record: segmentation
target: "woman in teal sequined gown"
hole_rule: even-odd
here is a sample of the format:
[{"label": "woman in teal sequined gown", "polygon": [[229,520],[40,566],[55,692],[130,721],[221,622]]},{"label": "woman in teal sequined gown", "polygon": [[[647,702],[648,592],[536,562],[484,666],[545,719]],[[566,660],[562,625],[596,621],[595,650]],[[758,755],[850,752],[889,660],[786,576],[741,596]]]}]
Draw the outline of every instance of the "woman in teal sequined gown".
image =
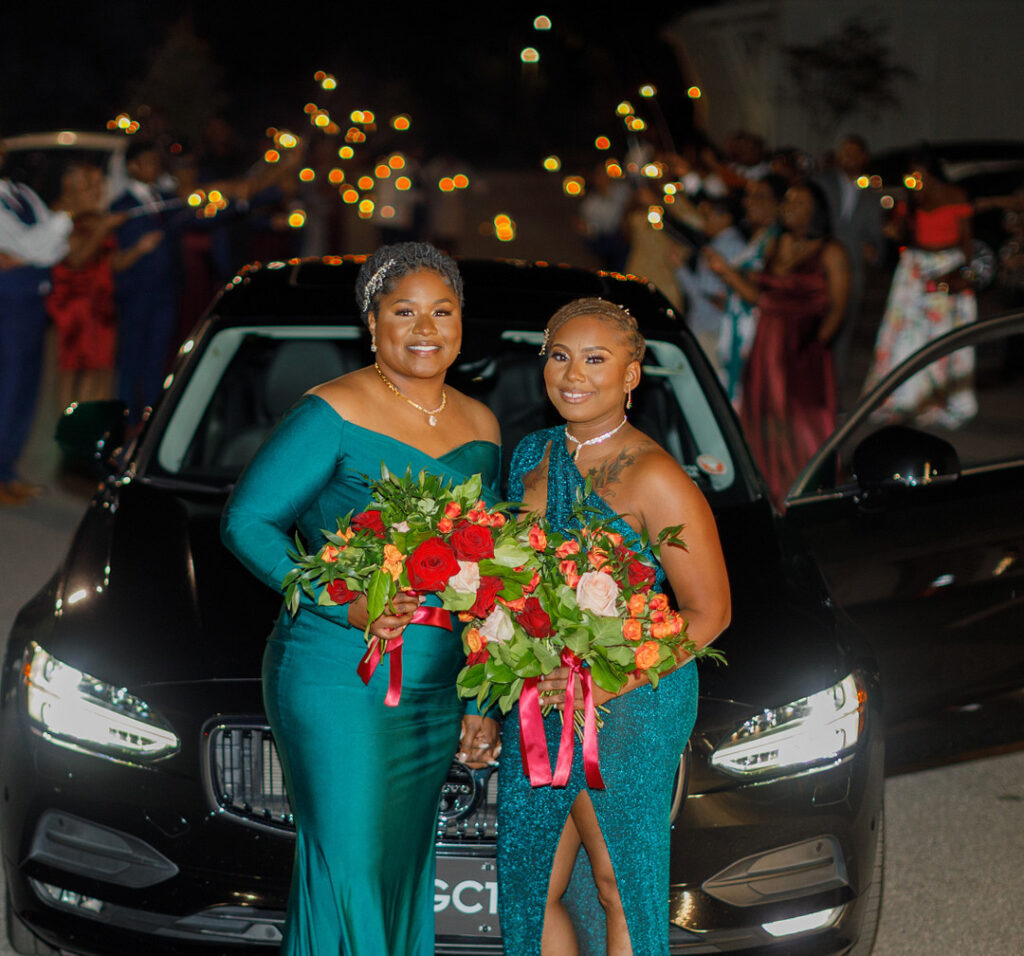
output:
[{"label": "woman in teal sequined gown", "polygon": [[[608,706],[599,738],[603,790],[587,789],[578,740],[570,780],[566,788],[532,787],[521,769],[518,710],[512,711],[503,728],[503,768],[499,783],[498,907],[507,956],[615,953],[656,954],[668,952],[669,818],[674,775],[697,713],[696,663],[685,659],[653,689],[642,675],[634,675],[618,697],[595,688],[595,700]],[[588,478],[594,487],[585,503],[615,520],[610,523],[630,542],[643,527],[653,540],[663,527],[683,524],[687,548],[664,547],[656,587],[663,588],[667,578],[688,621],[688,635],[700,647],[714,639],[729,622],[729,588],[715,526],[707,502],[672,457],[625,420],[622,404],[639,381],[643,341],[630,314],[600,299],[584,299],[566,305],[549,321],[545,378],[548,394],[568,425],[530,434],[519,444],[512,460],[509,497],[523,500],[529,512],[543,511],[557,529],[573,527],[572,504]],[[538,683],[543,702],[563,702],[566,673],[559,671]],[[562,721],[552,712],[545,721],[549,752],[557,753]]]},{"label": "woman in teal sequined gown", "polygon": [[[464,714],[454,683],[464,659],[459,632],[409,623],[419,599],[400,594],[393,612],[370,623],[371,634],[387,638],[403,636],[403,682],[399,706],[385,706],[387,662],[365,687],[355,670],[365,651],[366,600],[324,608],[305,598],[294,618],[282,609],[266,648],[263,671],[265,706],[281,757],[296,823],[296,851],[282,955],[433,954],[434,828],[440,791],[463,729],[462,750],[472,750],[494,730],[492,722]],[[377,364],[316,387],[287,414],[244,472],[226,509],[222,531],[225,542],[259,578],[275,589],[289,568],[290,529],[296,525],[308,548],[316,550],[339,516],[363,510],[371,498],[367,478],[380,476],[382,463],[394,473],[428,471],[457,483],[478,472],[491,487],[496,483],[500,458],[496,420],[485,407],[444,385],[444,373],[458,351],[461,333],[461,285],[455,265],[428,246],[410,243],[379,249],[361,271],[356,294],[375,340]]]}]

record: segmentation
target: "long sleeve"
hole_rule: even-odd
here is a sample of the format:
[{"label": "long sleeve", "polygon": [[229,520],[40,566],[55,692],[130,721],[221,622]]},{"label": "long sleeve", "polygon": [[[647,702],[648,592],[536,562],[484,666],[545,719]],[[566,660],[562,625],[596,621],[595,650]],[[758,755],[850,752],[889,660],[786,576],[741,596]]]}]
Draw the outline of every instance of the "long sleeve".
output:
[{"label": "long sleeve", "polygon": [[[231,496],[222,518],[221,535],[225,544],[256,577],[275,590],[280,590],[283,576],[295,566],[287,551],[295,546],[290,531],[309,510],[335,473],[339,462],[345,422],[337,416],[321,414],[318,402],[306,400],[290,411],[264,443],[243,473]],[[348,623],[348,606],[319,606],[303,594],[301,607],[342,625]]]},{"label": "long sleeve", "polygon": [[35,223],[27,224],[5,206],[0,206],[0,251],[10,254],[30,265],[41,267],[51,266],[62,260],[68,253],[68,238],[73,226],[71,218],[66,212],[53,213],[26,187],[19,187],[18,200],[30,206],[36,219]]}]

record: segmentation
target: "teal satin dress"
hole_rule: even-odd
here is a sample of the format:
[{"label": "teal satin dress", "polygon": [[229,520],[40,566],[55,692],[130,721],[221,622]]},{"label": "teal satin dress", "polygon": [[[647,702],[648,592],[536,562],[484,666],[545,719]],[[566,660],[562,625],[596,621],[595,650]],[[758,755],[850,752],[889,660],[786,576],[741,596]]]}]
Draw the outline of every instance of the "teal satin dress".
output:
[{"label": "teal satin dress", "polygon": [[[440,791],[457,746],[463,705],[456,694],[455,678],[464,661],[459,632],[413,624],[404,631],[402,696],[398,707],[385,707],[389,665],[386,660],[366,686],[355,672],[366,647],[362,631],[348,626],[346,607],[319,607],[306,598],[294,619],[283,609],[268,642],[262,667],[265,706],[282,761],[298,834],[282,954],[288,956],[397,954],[423,956],[434,953],[434,829]],[[243,473],[227,507],[222,524],[222,539],[254,574],[274,589],[293,564],[287,555],[293,525],[311,550],[325,542],[321,529],[335,529],[337,516],[363,509],[370,499],[367,477],[379,478],[382,462],[394,473],[425,470],[457,482],[479,472],[486,486],[496,484],[501,451],[492,442],[472,441],[434,459],[414,447],[346,421],[320,397],[306,396],[287,414]]]},{"label": "teal satin dress", "polygon": [[[614,869],[635,955],[668,954],[670,815],[673,781],[696,717],[698,689],[696,664],[692,661],[660,680],[657,690],[645,685],[609,701],[599,737],[600,768],[606,789],[589,791],[584,775],[581,745],[576,738],[572,773],[566,788],[532,787],[522,768],[517,707],[509,715],[502,730],[502,770],[499,778],[498,843],[499,917],[507,956],[539,956],[547,891],[556,846],[573,802],[582,790],[589,793]],[[563,426],[529,434],[517,447],[511,463],[509,498],[522,500],[524,475],[536,467],[550,446],[546,514],[555,528],[566,529],[576,525],[570,509],[585,482],[566,448]],[[581,846],[565,902],[573,918],[581,953],[596,956],[606,951],[604,910],[599,905],[587,854]],[[545,731],[552,762],[557,754],[562,726],[557,712],[545,718]],[[611,518],[616,513],[593,492],[584,503]],[[609,522],[628,542],[638,536],[623,519]],[[656,589],[664,586],[664,574],[657,564]],[[655,564],[651,551],[640,551]]]}]

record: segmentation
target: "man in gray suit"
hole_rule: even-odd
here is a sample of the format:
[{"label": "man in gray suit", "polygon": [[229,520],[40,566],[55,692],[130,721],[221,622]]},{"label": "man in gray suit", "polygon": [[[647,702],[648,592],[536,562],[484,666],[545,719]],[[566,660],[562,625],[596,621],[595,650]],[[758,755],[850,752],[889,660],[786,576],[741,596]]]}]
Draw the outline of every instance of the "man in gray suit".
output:
[{"label": "man in gray suit", "polygon": [[850,133],[839,142],[834,167],[823,171],[814,178],[825,194],[829,208],[832,234],[846,249],[850,268],[850,290],[844,322],[833,345],[837,390],[842,388],[854,328],[859,317],[863,295],[866,265],[879,261],[883,243],[881,206],[876,192],[857,183],[863,177],[869,158],[867,144],[862,137]]}]

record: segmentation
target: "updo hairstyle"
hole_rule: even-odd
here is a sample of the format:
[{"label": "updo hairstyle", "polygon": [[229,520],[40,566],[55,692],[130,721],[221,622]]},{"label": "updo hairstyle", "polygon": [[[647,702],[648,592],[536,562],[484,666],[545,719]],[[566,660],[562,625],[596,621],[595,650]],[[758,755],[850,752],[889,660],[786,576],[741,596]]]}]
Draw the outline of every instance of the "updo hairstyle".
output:
[{"label": "updo hairstyle", "polygon": [[398,281],[405,276],[425,268],[437,272],[456,294],[460,307],[463,303],[463,282],[457,265],[451,258],[430,244],[423,242],[402,242],[382,246],[366,259],[359,271],[355,285],[355,296],[364,324],[368,323],[368,313],[377,311],[381,297],[393,290]]},{"label": "updo hairstyle", "polygon": [[646,342],[639,330],[637,321],[627,309],[598,297],[589,297],[574,300],[563,306],[554,313],[546,325],[541,355],[545,354],[549,343],[559,328],[572,319],[582,316],[593,316],[612,325],[626,337],[631,353],[631,360],[642,362],[646,348]]}]

